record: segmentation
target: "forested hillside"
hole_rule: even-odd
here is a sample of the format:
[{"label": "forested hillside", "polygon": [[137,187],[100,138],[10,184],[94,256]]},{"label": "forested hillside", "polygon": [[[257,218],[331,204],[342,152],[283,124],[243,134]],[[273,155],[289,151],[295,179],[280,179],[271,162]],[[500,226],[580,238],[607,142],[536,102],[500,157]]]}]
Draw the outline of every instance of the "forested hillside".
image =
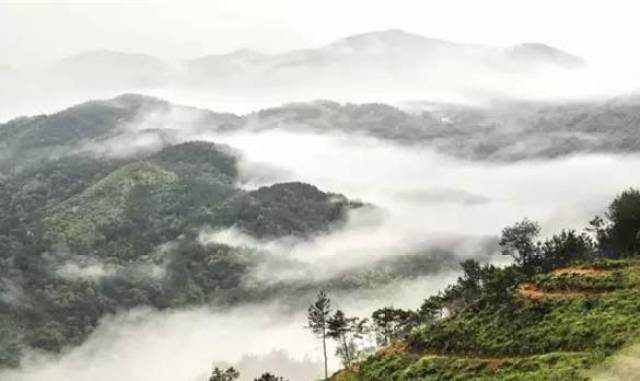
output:
[{"label": "forested hillside", "polygon": [[552,158],[581,153],[639,152],[640,144],[636,131],[640,106],[640,98],[636,95],[615,98],[580,102],[555,103],[533,102],[499,102],[483,107],[475,107],[440,104],[416,104],[412,113],[384,104],[341,104],[329,101],[292,104],[265,110],[249,115],[247,127],[259,129],[283,128],[321,133],[332,132],[366,135],[402,144],[431,147],[441,153],[457,156],[464,159],[501,162],[537,158]]},{"label": "forested hillside", "polygon": [[[376,326],[388,335],[385,347],[363,361],[352,364],[332,377],[333,381],[423,380],[635,380],[634,365],[621,360],[617,353],[640,342],[640,327],[637,316],[640,306],[640,263],[637,255],[640,248],[640,192],[632,189],[621,194],[613,201],[604,217],[596,217],[587,232],[564,231],[546,240],[538,241],[539,226],[534,222],[525,220],[503,230],[501,242],[502,254],[513,256],[514,264],[506,267],[482,265],[473,260],[462,262],[463,274],[456,283],[437,295],[430,297],[415,311],[381,309],[389,318]],[[373,321],[379,323],[381,319],[374,314]]]},{"label": "forested hillside", "polygon": [[21,119],[0,127],[0,143],[2,147],[0,187],[0,366],[17,366],[24,350],[31,348],[57,352],[66,347],[80,344],[93,330],[101,317],[129,308],[146,306],[163,309],[215,302],[225,304],[268,297],[275,287],[253,290],[242,281],[261,255],[255,251],[199,241],[202,229],[214,230],[232,227],[254,238],[307,237],[327,233],[343,224],[349,210],[360,207],[362,203],[348,200],[345,196],[324,192],[311,185],[295,182],[278,184],[249,191],[238,188],[237,156],[230,147],[197,141],[162,145],[159,149],[115,157],[81,151],[80,146],[112,137],[124,121],[134,117],[141,107],[164,107],[165,103],[147,99],[144,106],[138,97],[124,97],[114,101],[89,103],[49,116]]},{"label": "forested hillside", "polygon": [[240,116],[177,105],[155,98],[132,94],[126,94],[109,100],[88,102],[49,116],[18,118],[0,126],[0,173],[24,169],[35,163],[79,153],[117,158],[124,156],[149,154],[167,146],[217,134],[282,130],[323,134],[338,133],[355,136],[369,136],[397,144],[428,148],[444,154],[470,160],[505,162],[518,160],[555,158],[583,153],[637,153],[640,149],[640,142],[636,132],[640,107],[640,97],[636,94],[607,99],[558,103],[532,102],[499,102],[483,107],[442,104],[416,104],[408,111],[389,105],[376,103],[356,104],[321,101],[288,104]]}]

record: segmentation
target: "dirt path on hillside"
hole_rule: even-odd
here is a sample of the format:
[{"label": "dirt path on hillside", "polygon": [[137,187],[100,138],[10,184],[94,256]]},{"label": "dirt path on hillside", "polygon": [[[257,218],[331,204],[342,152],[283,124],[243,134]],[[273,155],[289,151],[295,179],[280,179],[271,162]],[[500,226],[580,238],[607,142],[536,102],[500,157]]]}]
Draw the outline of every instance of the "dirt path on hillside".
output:
[{"label": "dirt path on hillside", "polygon": [[598,269],[588,268],[563,268],[565,269],[560,269],[553,272],[553,275],[557,277],[576,277],[599,278],[605,278],[613,275],[612,271]]}]

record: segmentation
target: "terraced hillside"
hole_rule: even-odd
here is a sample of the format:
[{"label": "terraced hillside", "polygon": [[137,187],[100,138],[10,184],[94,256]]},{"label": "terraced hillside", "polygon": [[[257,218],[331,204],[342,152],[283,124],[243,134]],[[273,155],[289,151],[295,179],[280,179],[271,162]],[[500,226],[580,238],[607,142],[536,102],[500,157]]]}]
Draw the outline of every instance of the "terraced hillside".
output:
[{"label": "terraced hillside", "polygon": [[632,345],[640,341],[640,259],[603,260],[541,274],[513,290],[514,302],[487,306],[482,309],[469,309],[421,328],[405,340],[397,342],[349,370],[343,370],[332,377],[333,381],[380,381],[475,380],[479,381],[500,380],[634,380],[637,375],[629,371],[637,361],[637,352]]}]

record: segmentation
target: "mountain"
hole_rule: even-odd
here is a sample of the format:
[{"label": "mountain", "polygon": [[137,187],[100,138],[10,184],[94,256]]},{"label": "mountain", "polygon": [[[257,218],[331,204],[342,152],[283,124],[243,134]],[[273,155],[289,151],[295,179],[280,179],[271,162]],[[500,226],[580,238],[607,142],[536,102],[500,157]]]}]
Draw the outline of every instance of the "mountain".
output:
[{"label": "mountain", "polygon": [[585,61],[581,58],[567,53],[547,45],[539,43],[523,43],[506,49],[508,57],[523,64],[552,64],[560,67],[575,68],[585,64]]},{"label": "mountain", "polygon": [[123,86],[130,86],[134,88],[145,88],[162,86],[173,74],[173,69],[169,64],[158,58],[143,54],[133,53],[128,53],[106,50],[96,50],[82,53],[69,57],[58,62],[53,69],[53,74],[62,78],[77,87],[86,88],[119,88]]},{"label": "mountain", "polygon": [[[0,171],[15,171],[41,161],[76,153],[112,154],[117,156],[117,146],[129,145],[138,139],[148,141],[151,137],[153,148],[160,149],[169,142],[173,130],[183,125],[202,124],[212,128],[225,129],[240,122],[240,118],[231,114],[220,114],[188,107],[175,106],[166,101],[151,97],[132,94],[125,94],[109,100],[86,102],[47,116],[43,115],[29,118],[18,118],[0,126]],[[181,114],[187,115],[189,120],[177,120]],[[144,147],[136,146],[134,152],[144,152]],[[157,120],[150,119],[147,115],[158,115]],[[146,122],[143,126],[138,123],[144,116]],[[168,118],[172,112],[175,118]]]},{"label": "mountain", "polygon": [[633,95],[579,102],[497,102],[485,107],[478,107],[442,104],[416,104],[411,111],[380,103],[357,104],[320,101],[287,104],[244,115],[217,112],[172,104],[156,98],[132,94],[126,94],[109,100],[88,102],[49,116],[14,119],[0,127],[0,172],[18,171],[41,160],[79,153],[116,158],[156,152],[164,147],[204,135],[275,130],[285,130],[323,134],[344,133],[356,136],[370,136],[396,143],[431,148],[441,153],[465,159],[488,161],[506,161],[560,157],[578,153],[631,153],[640,151],[640,141],[635,131],[640,118],[640,97]]},{"label": "mountain", "polygon": [[[276,105],[285,102],[318,99],[338,99],[358,102],[420,100],[469,104],[485,104],[490,101],[509,99],[572,99],[593,94],[590,83],[584,79],[590,68],[581,58],[540,43],[529,43],[503,48],[453,42],[430,38],[397,30],[385,30],[350,36],[321,46],[269,54],[243,49],[199,57],[169,60],[144,54],[106,50],[83,52],[43,67],[14,67],[9,70],[0,70],[0,101],[4,106],[0,111],[0,120],[7,120],[18,116],[52,111],[86,99],[108,98],[121,93],[151,92],[159,96],[181,97],[189,103],[210,106],[212,101],[230,103],[243,112],[257,109],[256,105]],[[585,84],[585,89],[576,89],[576,83]]]},{"label": "mountain", "polygon": [[[188,75],[192,84],[238,87],[252,86],[258,89],[273,89],[277,86],[286,86],[294,91],[305,89],[313,96],[327,96],[329,88],[342,89],[349,92],[355,89],[377,91],[385,86],[388,92],[411,88],[411,92],[404,95],[409,98],[417,89],[410,84],[419,84],[424,87],[446,88],[450,91],[498,91],[498,87],[490,90],[482,87],[488,84],[488,79],[497,80],[506,76],[521,79],[550,70],[568,71],[582,67],[584,63],[583,59],[542,44],[524,44],[504,49],[432,39],[398,30],[386,30],[351,36],[316,49],[305,49],[269,55],[246,51],[237,51],[229,54],[198,58],[187,62]],[[477,81],[482,76],[487,78]]]},{"label": "mountain", "polygon": [[[525,98],[532,93],[520,91],[551,74],[567,74],[586,65],[582,59],[549,46],[537,43],[530,43],[504,48],[498,48],[429,38],[399,30],[385,30],[350,36],[319,47],[266,54],[245,49],[189,59],[171,61],[143,54],[103,50],[84,52],[59,61],[53,66],[36,73],[22,73],[24,79],[16,82],[11,93],[20,94],[32,88],[42,88],[60,95],[81,93],[89,97],[103,97],[107,94],[153,89],[161,93],[168,89],[181,92],[214,94],[228,98],[285,100],[323,98],[370,99],[429,99],[442,100],[469,97],[507,98],[512,97]],[[25,88],[25,80],[35,82]],[[514,81],[520,82],[519,88],[512,85]]]},{"label": "mountain", "polygon": [[[387,30],[356,35],[341,39],[319,48],[300,50],[271,55],[242,50],[223,55],[204,57],[189,61],[190,66],[194,71],[210,69],[220,68],[231,69],[225,73],[240,76],[244,73],[277,73],[298,68],[320,70],[340,67],[346,71],[356,67],[366,72],[373,67],[382,71],[387,70],[389,75],[397,69],[422,70],[426,72],[448,65],[458,66],[462,63],[468,67],[478,66],[488,68],[492,66],[515,67],[520,66],[523,70],[533,61],[537,64],[547,65],[551,67],[577,67],[585,63],[580,58],[543,44],[529,43],[503,49],[493,48],[479,45],[463,44],[424,37],[399,30]],[[412,71],[402,75],[415,75]],[[342,67],[346,64],[353,67]]]},{"label": "mountain", "polygon": [[[35,348],[55,353],[83,342],[104,316],[125,309],[144,306],[165,309],[213,303],[226,305],[272,298],[282,294],[303,296],[322,288],[346,290],[368,288],[457,267],[457,258],[452,252],[411,252],[399,258],[372,257],[356,270],[337,271],[321,279],[257,280],[250,277],[265,261],[266,254],[250,247],[224,245],[206,240],[208,232],[232,231],[254,241],[307,240],[342,228],[350,211],[372,207],[339,194],[324,191],[308,183],[287,182],[249,190],[240,188],[239,153],[233,147],[206,141],[229,134],[279,129],[327,134],[371,136],[398,144],[435,148],[443,153],[480,160],[506,160],[553,157],[581,152],[637,152],[640,146],[635,132],[640,112],[640,102],[634,96],[584,103],[555,104],[523,103],[496,104],[488,109],[431,104],[429,110],[410,113],[385,104],[344,104],[328,101],[290,104],[241,116],[175,105],[160,99],[130,93],[110,99],[86,102],[50,115],[18,118],[0,126],[0,365],[17,366],[26,350]],[[535,150],[518,150],[521,142],[549,142]],[[279,258],[277,264],[299,268],[295,258]]]},{"label": "mountain", "polygon": [[[115,157],[108,152],[83,149],[87,144],[102,146],[121,133],[131,138],[123,128],[142,114],[168,112],[169,104],[161,100],[133,95],[126,95],[106,101],[88,102],[51,115],[17,119],[0,127],[0,146],[4,147],[0,172],[0,367],[18,365],[26,351],[33,349],[55,352],[81,344],[104,316],[125,309],[144,306],[161,309],[216,303],[231,304],[241,301],[262,300],[279,294],[287,285],[264,287],[261,283],[247,284],[245,279],[262,260],[257,250],[202,242],[199,236],[205,231],[233,228],[256,239],[309,238],[341,228],[350,210],[363,207],[363,203],[352,201],[342,195],[323,192],[314,186],[297,182],[275,184],[254,190],[238,188],[238,155],[232,147],[201,141],[166,141],[150,149]],[[195,120],[216,129],[237,117],[187,108],[177,109],[196,114]],[[161,128],[157,123],[151,123],[149,130]]]},{"label": "mountain", "polygon": [[640,120],[640,98],[636,94],[617,98],[579,102],[497,102],[487,107],[473,107],[442,104],[427,104],[411,112],[380,103],[353,104],[343,104],[327,101],[288,104],[246,115],[246,128],[254,130],[281,129],[322,134],[339,133],[373,137],[397,143],[430,148],[442,153],[466,159],[488,161],[508,161],[538,158],[553,158],[579,153],[630,153],[640,151],[640,141],[635,131]]}]

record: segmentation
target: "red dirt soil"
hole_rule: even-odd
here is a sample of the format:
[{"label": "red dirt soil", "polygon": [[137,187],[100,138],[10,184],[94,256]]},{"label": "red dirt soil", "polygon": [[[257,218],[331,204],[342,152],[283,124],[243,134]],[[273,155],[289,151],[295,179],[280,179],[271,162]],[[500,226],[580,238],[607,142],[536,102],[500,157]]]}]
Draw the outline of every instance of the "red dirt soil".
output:
[{"label": "red dirt soil", "polygon": [[577,277],[600,278],[605,278],[611,276],[613,273],[607,270],[602,270],[590,268],[563,268],[565,269],[560,269],[553,272],[556,277]]}]

